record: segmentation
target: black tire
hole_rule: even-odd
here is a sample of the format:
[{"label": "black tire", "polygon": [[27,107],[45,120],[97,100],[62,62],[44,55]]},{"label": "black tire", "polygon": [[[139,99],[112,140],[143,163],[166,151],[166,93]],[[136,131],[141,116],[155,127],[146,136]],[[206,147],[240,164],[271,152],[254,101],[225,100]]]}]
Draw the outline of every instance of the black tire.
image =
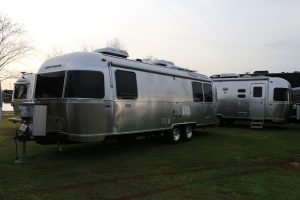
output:
[{"label": "black tire", "polygon": [[222,126],[222,117],[221,116],[217,116],[216,118],[216,122],[215,126],[218,127]]},{"label": "black tire", "polygon": [[234,119],[229,119],[225,121],[225,124],[231,126],[229,125],[233,125],[235,121]]},{"label": "black tire", "polygon": [[188,141],[192,139],[193,135],[193,126],[187,126],[183,128],[182,136],[185,141]]},{"label": "black tire", "polygon": [[126,144],[124,145],[128,144],[132,144],[136,142],[136,137],[133,135],[120,135],[122,136],[118,136],[118,140],[117,141],[121,144]]},{"label": "black tire", "polygon": [[173,127],[170,133],[168,134],[167,135],[168,142],[172,144],[176,144],[180,141],[181,137],[181,132],[179,127]]}]

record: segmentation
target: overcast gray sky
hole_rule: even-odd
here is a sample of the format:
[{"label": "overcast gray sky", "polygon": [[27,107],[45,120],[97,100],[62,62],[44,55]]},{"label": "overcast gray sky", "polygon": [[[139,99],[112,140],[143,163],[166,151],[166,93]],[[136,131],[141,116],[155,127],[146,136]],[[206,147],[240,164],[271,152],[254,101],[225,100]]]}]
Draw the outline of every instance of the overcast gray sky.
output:
[{"label": "overcast gray sky", "polygon": [[87,0],[83,1],[47,0],[40,1],[36,0],[7,0],[1,2],[0,12],[6,14],[17,22],[22,23],[37,50],[28,58],[19,63],[12,64],[14,68],[35,72],[45,59],[44,55],[54,47],[61,48],[67,52],[78,49],[84,44],[98,48],[103,47],[107,40],[118,38],[122,41],[131,58],[143,58],[150,55],[156,58],[171,60],[177,65],[190,68],[207,75],[218,73],[234,73],[252,72],[256,70],[268,70],[272,72],[293,71],[300,71],[300,1],[296,0],[125,0]]}]

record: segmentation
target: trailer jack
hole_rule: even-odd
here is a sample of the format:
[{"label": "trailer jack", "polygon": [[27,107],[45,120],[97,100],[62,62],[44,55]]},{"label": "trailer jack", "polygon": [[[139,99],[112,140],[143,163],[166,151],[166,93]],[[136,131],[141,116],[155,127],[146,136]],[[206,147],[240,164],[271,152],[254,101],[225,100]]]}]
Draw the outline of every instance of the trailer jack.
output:
[{"label": "trailer jack", "polygon": [[30,138],[25,132],[18,130],[17,130],[14,138],[16,147],[16,158],[15,163],[17,164],[21,164],[25,163],[26,147],[26,141],[30,140]]}]

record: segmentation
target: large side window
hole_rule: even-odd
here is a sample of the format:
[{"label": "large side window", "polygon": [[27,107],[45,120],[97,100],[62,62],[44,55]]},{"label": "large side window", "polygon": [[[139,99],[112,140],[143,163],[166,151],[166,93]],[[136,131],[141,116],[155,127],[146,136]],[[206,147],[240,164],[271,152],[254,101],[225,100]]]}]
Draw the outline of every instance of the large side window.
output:
[{"label": "large side window", "polygon": [[202,83],[198,82],[192,82],[193,98],[194,102],[203,102],[203,94]]},{"label": "large side window", "polygon": [[67,74],[67,80],[65,92],[65,97],[68,98],[100,98],[100,99],[104,97],[104,76],[102,72],[94,71],[68,71]]},{"label": "large side window", "polygon": [[138,95],[137,87],[136,74],[133,72],[117,70],[115,73],[116,81],[117,98],[120,99],[137,99]]},{"label": "large side window", "polygon": [[61,98],[62,96],[64,82],[65,72],[63,71],[61,72],[57,72],[42,74],[38,74],[37,77],[36,83],[35,98]]},{"label": "large side window", "polygon": [[204,94],[204,101],[207,102],[213,102],[213,98],[212,85],[210,84],[203,84]]},{"label": "large side window", "polygon": [[262,97],[262,87],[253,87],[253,97],[260,98],[258,97]]},{"label": "large side window", "polygon": [[14,91],[14,99],[27,99],[27,84],[15,84]]},{"label": "large side window", "polygon": [[289,90],[286,88],[275,88],[274,91],[273,97],[274,101],[288,101],[289,99]]}]

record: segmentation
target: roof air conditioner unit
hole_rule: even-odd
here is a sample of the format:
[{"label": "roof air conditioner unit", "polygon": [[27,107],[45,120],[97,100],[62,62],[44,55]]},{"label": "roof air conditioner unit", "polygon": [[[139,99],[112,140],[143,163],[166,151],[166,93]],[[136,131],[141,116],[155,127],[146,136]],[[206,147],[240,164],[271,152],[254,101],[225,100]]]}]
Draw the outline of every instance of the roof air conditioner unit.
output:
[{"label": "roof air conditioner unit", "polygon": [[129,57],[129,55],[127,51],[114,48],[109,47],[107,47],[105,48],[96,49],[94,52],[101,53],[107,55],[114,56],[118,57],[125,58]]}]

